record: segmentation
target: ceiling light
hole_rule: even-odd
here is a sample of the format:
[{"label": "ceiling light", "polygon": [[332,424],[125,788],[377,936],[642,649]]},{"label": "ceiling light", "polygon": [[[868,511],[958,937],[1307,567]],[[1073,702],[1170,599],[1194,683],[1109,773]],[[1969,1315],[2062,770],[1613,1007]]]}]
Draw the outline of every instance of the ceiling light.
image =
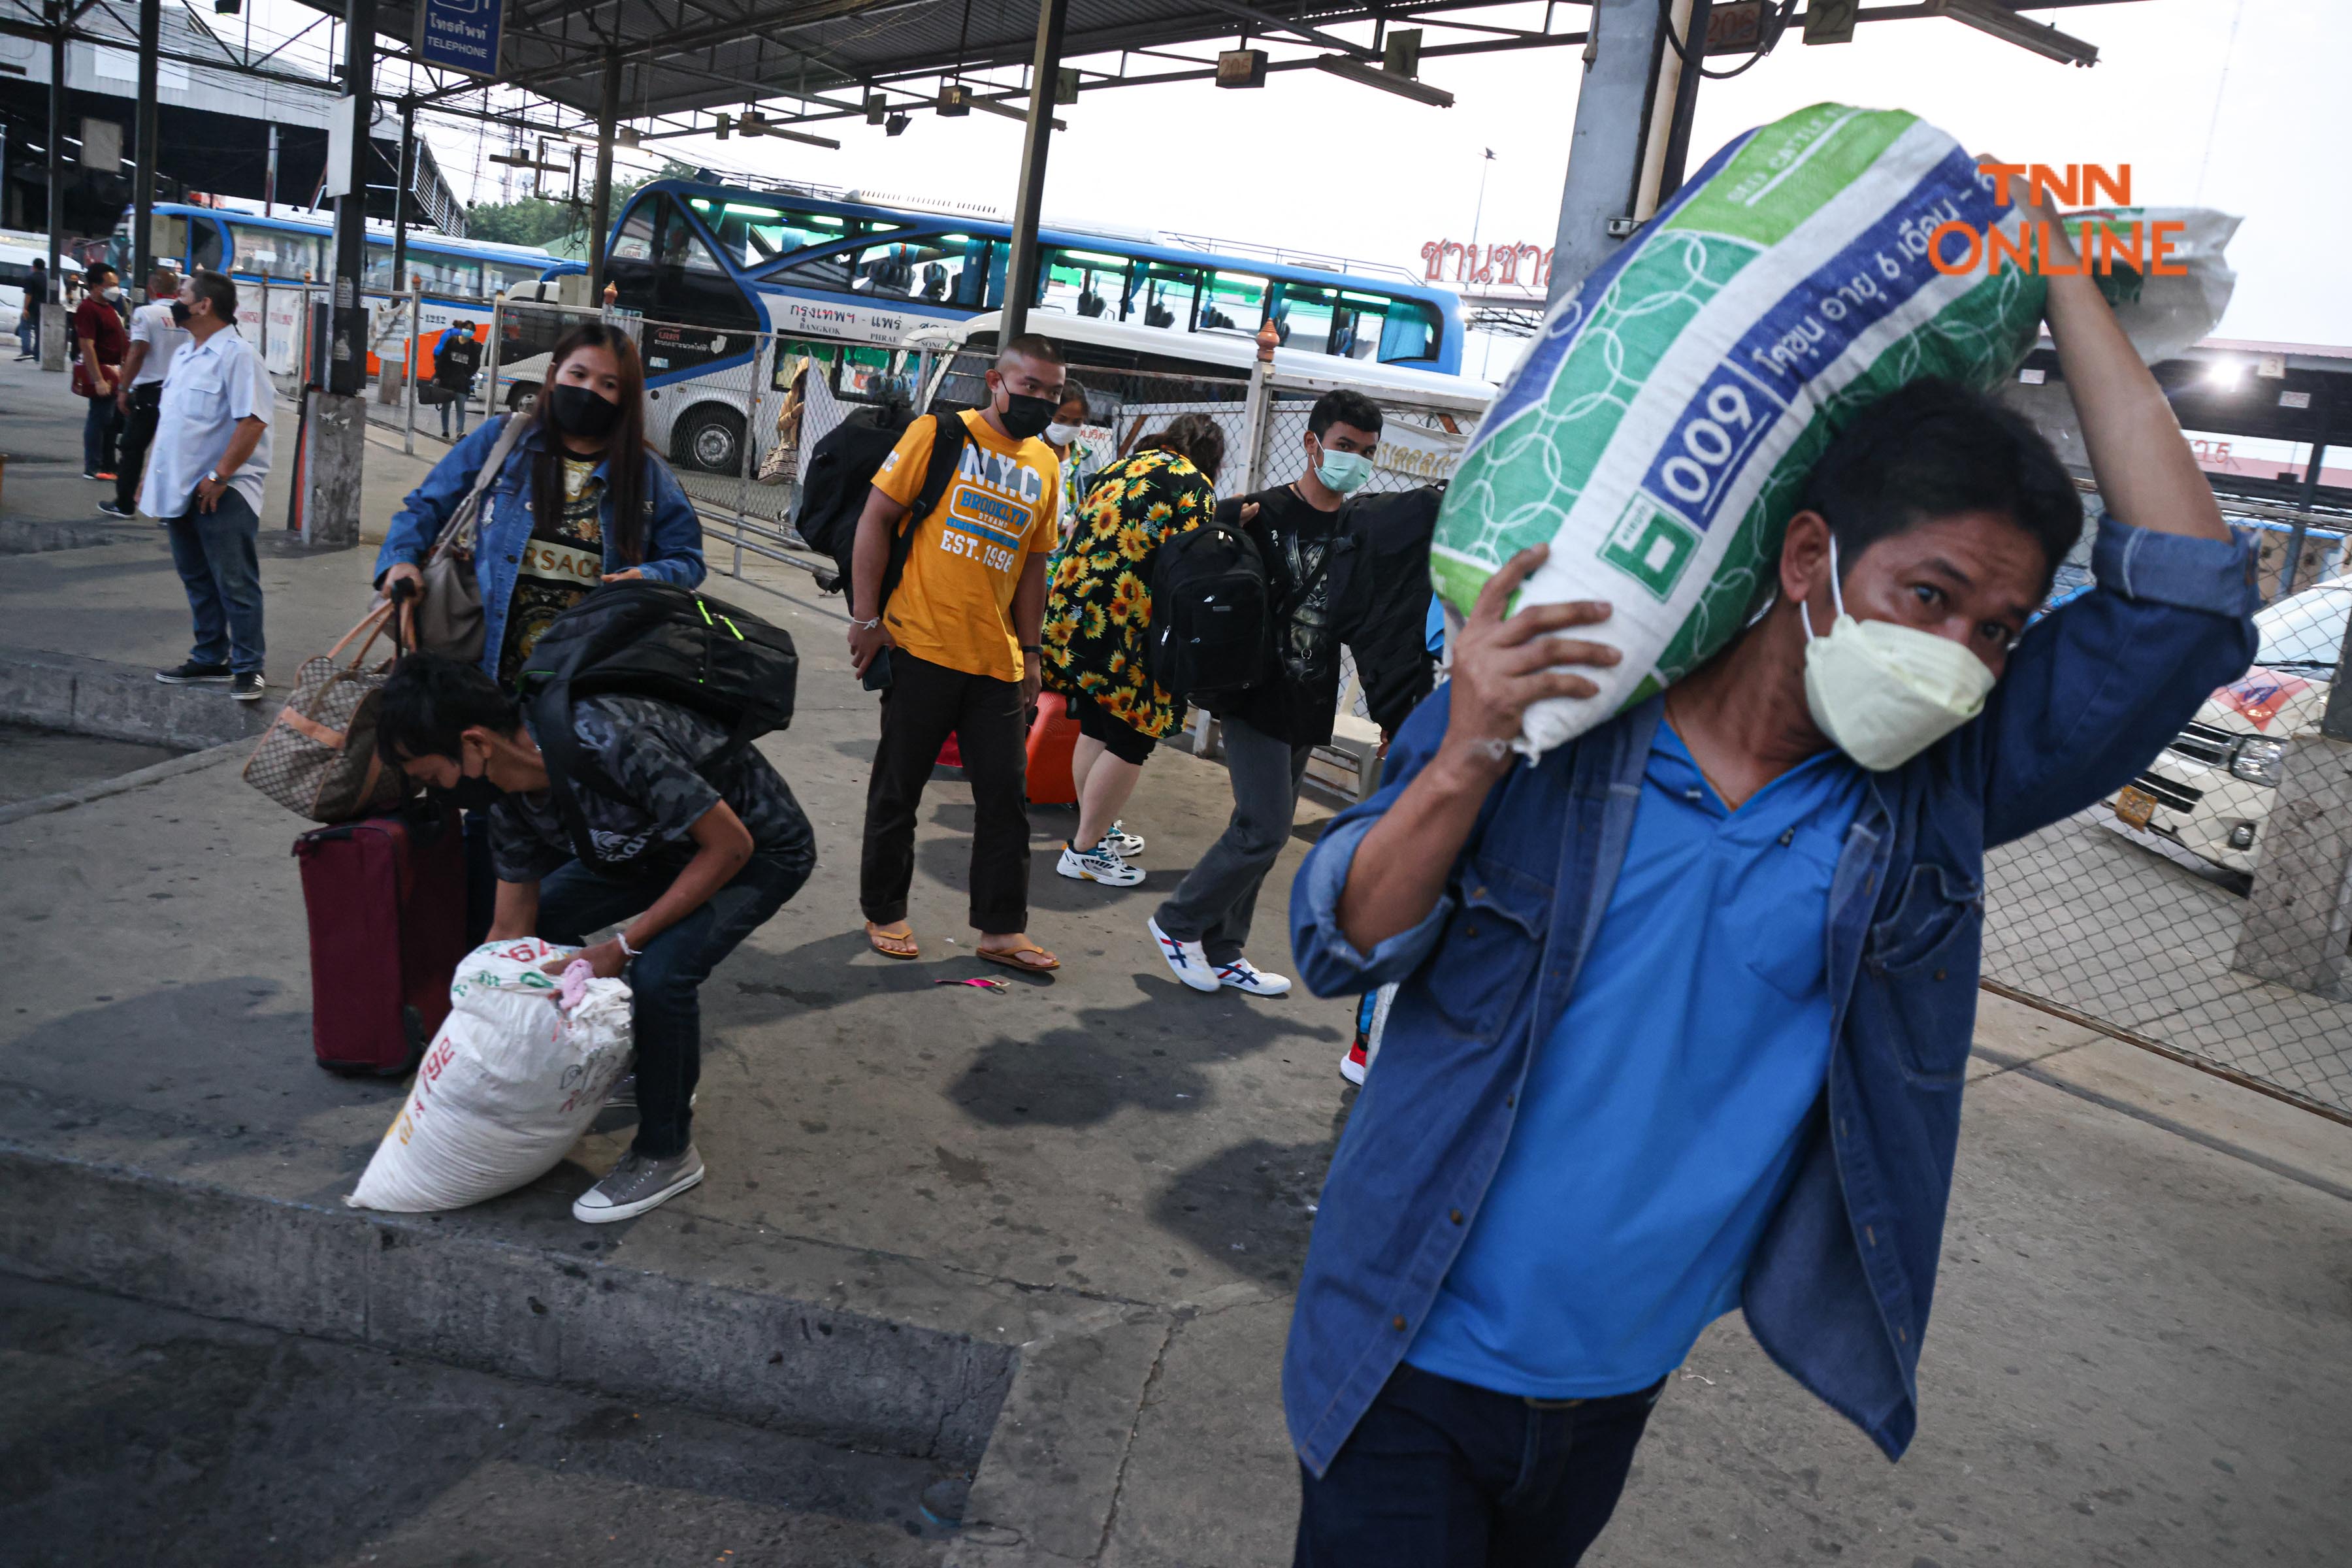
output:
[{"label": "ceiling light", "polygon": [[1341,56],[1318,57],[1314,63],[1318,68],[1356,82],[1438,107],[1451,108],[1455,100],[1452,93],[1412,79],[1404,78]]},{"label": "ceiling light", "polygon": [[2021,16],[2001,0],[1927,0],[1928,14],[1944,16],[2058,62],[2087,67],[2096,64],[2098,47],[2059,31],[2055,26],[2035,23]]},{"label": "ceiling light", "polygon": [[2233,390],[2239,386],[2248,367],[2243,361],[2221,360],[2211,363],[2205,379],[2210,385],[2219,390]]},{"label": "ceiling light", "polygon": [[886,136],[895,137],[903,133],[910,122],[910,117],[904,113],[894,113],[889,115],[885,122]]}]

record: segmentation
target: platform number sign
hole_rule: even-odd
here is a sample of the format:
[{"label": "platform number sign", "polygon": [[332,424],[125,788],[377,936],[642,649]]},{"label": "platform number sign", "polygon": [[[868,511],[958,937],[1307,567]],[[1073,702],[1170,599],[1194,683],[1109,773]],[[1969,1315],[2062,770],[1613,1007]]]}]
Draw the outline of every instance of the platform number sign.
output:
[{"label": "platform number sign", "polygon": [[1858,11],[1858,0],[1808,0],[1804,16],[1803,40],[1808,45],[1849,44],[1853,39]]}]

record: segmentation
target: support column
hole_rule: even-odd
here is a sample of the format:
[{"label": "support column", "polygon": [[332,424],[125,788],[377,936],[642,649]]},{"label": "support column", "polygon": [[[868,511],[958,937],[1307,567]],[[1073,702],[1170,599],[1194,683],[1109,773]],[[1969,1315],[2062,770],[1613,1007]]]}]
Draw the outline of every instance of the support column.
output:
[{"label": "support column", "polygon": [[40,309],[40,369],[61,373],[67,369],[68,324],[63,302],[62,253],[64,162],[62,153],[66,86],[66,30],[69,17],[60,0],[51,0],[45,10],[51,27],[47,160],[47,217],[48,297]]},{"label": "support column", "polygon": [[398,184],[394,203],[392,292],[398,294],[408,289],[407,237],[416,171],[415,137],[415,99],[405,97],[400,100],[401,122]]},{"label": "support column", "polygon": [[152,216],[159,151],[158,115],[161,0],[140,0],[138,52],[139,100],[134,114],[136,158],[133,184],[132,241],[130,274],[121,280],[126,289],[137,289],[142,300],[154,264],[152,238]]},{"label": "support column", "polygon": [[[1662,59],[1678,64],[1664,42],[1658,0],[1593,0],[1589,21],[1591,35],[1577,105],[1548,291],[1551,302],[1572,291],[1615,252],[1655,198],[1657,165],[1652,166],[1650,187],[1643,188],[1652,121],[1656,116]],[[1673,8],[1687,15],[1687,0]]]},{"label": "support column", "polygon": [[301,531],[304,543],[341,548],[357,543],[364,444],[366,363],[369,347],[368,319],[364,292],[367,189],[375,151],[371,143],[375,0],[345,0],[344,84],[351,121],[347,167],[340,173],[349,186],[335,201],[331,320],[323,387],[307,392],[311,400],[305,426]]},{"label": "support column", "polygon": [[1068,0],[1042,0],[1030,83],[1030,98],[1003,307],[1003,342],[1027,331],[1028,316],[1041,275],[1037,236],[1058,85]]},{"label": "support column", "polygon": [[602,300],[605,277],[605,247],[610,225],[614,153],[622,86],[622,63],[617,52],[606,57],[602,84],[593,185],[586,245],[588,254],[591,300]]}]

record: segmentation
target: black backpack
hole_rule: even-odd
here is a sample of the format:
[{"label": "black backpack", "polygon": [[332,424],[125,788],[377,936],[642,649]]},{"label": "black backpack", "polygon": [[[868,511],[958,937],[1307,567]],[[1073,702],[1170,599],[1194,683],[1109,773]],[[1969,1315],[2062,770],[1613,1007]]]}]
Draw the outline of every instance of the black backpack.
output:
[{"label": "black backpack", "polygon": [[1143,642],[1145,668],[1153,680],[1178,700],[1247,688],[1261,679],[1266,660],[1270,603],[1267,573],[1256,544],[1238,525],[1214,520],[1162,540],[1156,547],[1150,574],[1152,617]]},{"label": "black backpack", "polygon": [[606,792],[617,793],[580,749],[572,716],[576,701],[600,695],[622,694],[649,698],[698,712],[729,728],[729,740],[695,765],[703,771],[738,753],[758,737],[790,726],[798,675],[796,652],[790,634],[753,616],[672,584],[641,580],[605,585],[558,616],[542,633],[516,680],[549,770],[551,794],[583,864],[598,864],[585,819],[570,785],[574,778]]},{"label": "black backpack", "polygon": [[[855,599],[850,580],[856,531],[877,474],[910,424],[894,424],[883,411],[859,411],[821,439],[812,453],[794,529],[811,548],[833,558],[838,570],[840,591]],[[931,416],[936,425],[926,476],[903,527],[895,537],[879,603],[886,602],[902,574],[917,527],[939,504],[953,480],[968,435],[963,420],[953,412]]]}]

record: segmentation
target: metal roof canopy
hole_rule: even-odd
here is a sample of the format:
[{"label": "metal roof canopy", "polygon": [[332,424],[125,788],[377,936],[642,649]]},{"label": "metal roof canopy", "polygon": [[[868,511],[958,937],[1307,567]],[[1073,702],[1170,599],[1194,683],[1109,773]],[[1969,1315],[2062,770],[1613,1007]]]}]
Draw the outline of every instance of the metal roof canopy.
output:
[{"label": "metal roof canopy", "polygon": [[[594,121],[603,107],[607,63],[618,60],[620,118],[644,120],[789,100],[798,108],[765,121],[772,127],[868,116],[865,95],[878,93],[893,114],[939,108],[938,85],[1034,61],[1041,27],[1033,0],[508,0],[500,85],[524,89]],[[1432,0],[1420,4],[1340,0],[1069,0],[1059,58],[1076,66],[1078,90],[1214,79],[1216,59],[1181,49],[1211,43],[1267,49],[1269,72],[1318,68],[1325,59],[1379,69],[1390,29],[1425,29],[1419,60],[1586,44],[1582,22],[1597,0],[1544,0],[1541,28],[1504,26],[1471,15],[1510,5],[1526,11],[1534,0]],[[482,79],[427,69],[406,46],[378,50],[380,63],[414,63],[426,74],[416,100],[428,105],[480,89]],[[1861,8],[1859,23],[1960,16],[1961,7],[1999,8],[1999,0],[1923,0]],[[376,24],[383,38],[414,38],[417,7],[413,0],[378,0]],[[996,112],[1027,98],[1025,86],[971,80],[973,106]],[[2037,12],[2128,2],[2125,0],[2032,0]],[[1333,27],[1370,26],[1371,41],[1336,35]],[[341,17],[340,0],[303,0],[313,8]],[[716,127],[698,124],[657,133],[704,134]],[[1806,13],[1793,10],[1786,25],[1801,29]]]}]

